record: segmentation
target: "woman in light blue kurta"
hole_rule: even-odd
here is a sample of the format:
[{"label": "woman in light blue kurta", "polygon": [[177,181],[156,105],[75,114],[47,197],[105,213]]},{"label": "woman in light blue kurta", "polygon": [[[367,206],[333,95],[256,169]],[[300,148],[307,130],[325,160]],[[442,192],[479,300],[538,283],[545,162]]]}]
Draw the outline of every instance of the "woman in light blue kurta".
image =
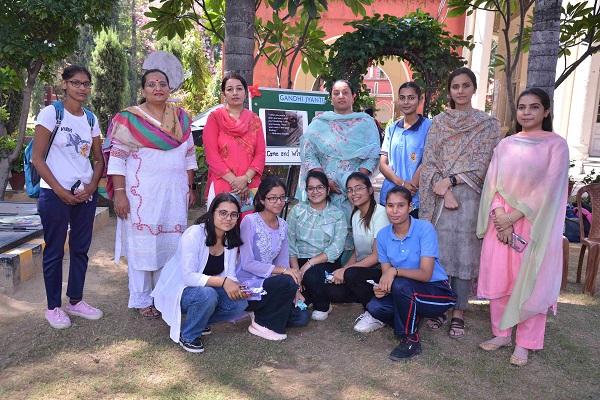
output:
[{"label": "woman in light blue kurta", "polygon": [[[353,172],[360,171],[369,176],[377,167],[379,158],[379,133],[373,118],[367,114],[353,112],[352,106],[355,98],[355,94],[347,81],[339,80],[334,83],[331,94],[331,99],[334,111],[329,111],[319,115],[312,120],[307,131],[301,138],[300,148],[301,166],[297,197],[301,201],[306,201],[306,194],[304,184],[308,172],[312,170],[322,170],[328,177],[331,200],[331,204],[344,211],[349,227],[352,208],[343,190],[348,176]],[[351,234],[345,249],[351,249]]]}]

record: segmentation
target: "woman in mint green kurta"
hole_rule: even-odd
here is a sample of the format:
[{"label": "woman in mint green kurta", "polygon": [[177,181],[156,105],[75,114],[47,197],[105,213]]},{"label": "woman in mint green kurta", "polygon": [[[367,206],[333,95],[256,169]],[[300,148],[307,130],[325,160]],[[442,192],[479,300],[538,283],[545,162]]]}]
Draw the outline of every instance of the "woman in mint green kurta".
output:
[{"label": "woman in mint green kurta", "polygon": [[[344,192],[344,186],[349,175],[353,172],[359,171],[369,175],[377,168],[379,157],[379,134],[374,119],[367,114],[353,112],[353,105],[355,94],[347,81],[339,80],[334,83],[331,93],[331,99],[334,111],[329,111],[319,115],[312,120],[307,131],[301,138],[300,148],[301,166],[297,197],[300,201],[306,201],[306,193],[304,189],[304,184],[307,173],[311,170],[321,170],[328,176],[331,200],[331,204],[341,209],[345,213],[348,225],[351,226],[350,219],[352,208]],[[352,238],[349,234],[345,249],[352,249]]]}]

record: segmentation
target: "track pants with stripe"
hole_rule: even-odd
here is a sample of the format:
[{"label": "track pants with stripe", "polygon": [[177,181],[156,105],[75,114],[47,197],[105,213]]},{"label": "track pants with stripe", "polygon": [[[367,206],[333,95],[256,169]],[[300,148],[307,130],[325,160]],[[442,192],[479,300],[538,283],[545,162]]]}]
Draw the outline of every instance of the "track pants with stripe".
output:
[{"label": "track pants with stripe", "polygon": [[373,317],[389,325],[393,326],[395,334],[399,337],[414,337],[418,331],[419,322],[422,317],[433,318],[442,314],[454,305],[456,301],[456,295],[449,285],[448,281],[422,282],[397,276],[393,281],[391,294],[385,296],[381,298],[374,298],[367,304],[367,309]]}]

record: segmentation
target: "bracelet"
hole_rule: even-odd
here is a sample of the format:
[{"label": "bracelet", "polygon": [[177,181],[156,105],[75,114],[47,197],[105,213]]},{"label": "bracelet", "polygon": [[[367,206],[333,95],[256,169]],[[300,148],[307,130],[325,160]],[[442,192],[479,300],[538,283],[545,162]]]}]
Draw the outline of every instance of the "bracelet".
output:
[{"label": "bracelet", "polygon": [[449,175],[449,179],[451,184],[452,187],[453,185],[453,187],[457,185],[457,180],[455,175]]},{"label": "bracelet", "polygon": [[122,187],[119,188],[114,188],[113,191],[123,191],[126,189]]},{"label": "bracelet", "polygon": [[514,223],[511,218],[510,215],[510,213],[508,213],[506,214],[510,224],[513,225]]},{"label": "bracelet", "polygon": [[225,283],[227,279],[227,277],[225,277],[222,283],[221,288],[223,288]]}]

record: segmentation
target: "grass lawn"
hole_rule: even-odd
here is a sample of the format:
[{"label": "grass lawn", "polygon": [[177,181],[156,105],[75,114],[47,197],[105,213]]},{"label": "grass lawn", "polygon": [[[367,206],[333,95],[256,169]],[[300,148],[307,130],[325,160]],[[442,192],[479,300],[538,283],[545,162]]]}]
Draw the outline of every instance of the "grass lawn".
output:
[{"label": "grass lawn", "polygon": [[[250,335],[246,329],[249,321],[214,326],[212,335],[205,340],[206,351],[202,354],[187,353],[169,339],[167,326],[160,320],[146,321],[127,308],[127,274],[124,265],[117,266],[110,260],[114,237],[114,225],[99,231],[94,237],[86,286],[86,299],[103,310],[106,316],[98,322],[74,318],[71,329],[59,331],[51,329],[43,318],[45,299],[41,275],[26,283],[12,296],[0,296],[0,399],[13,399],[329,399],[592,399],[600,399],[600,301],[580,294],[581,285],[572,283],[559,299],[558,316],[549,316],[544,350],[530,354],[530,363],[521,369],[508,364],[512,349],[502,349],[495,353],[486,353],[478,349],[477,344],[490,337],[488,307],[484,304],[473,304],[467,315],[467,336],[459,341],[448,338],[446,325],[443,331],[422,330],[423,353],[411,361],[395,363],[386,358],[396,342],[389,327],[365,336],[352,331],[353,319],[362,311],[358,305],[335,305],[328,321],[310,323],[308,327],[288,330],[288,339],[281,343],[272,343]],[[578,246],[571,246],[571,282],[573,282]]]}]

